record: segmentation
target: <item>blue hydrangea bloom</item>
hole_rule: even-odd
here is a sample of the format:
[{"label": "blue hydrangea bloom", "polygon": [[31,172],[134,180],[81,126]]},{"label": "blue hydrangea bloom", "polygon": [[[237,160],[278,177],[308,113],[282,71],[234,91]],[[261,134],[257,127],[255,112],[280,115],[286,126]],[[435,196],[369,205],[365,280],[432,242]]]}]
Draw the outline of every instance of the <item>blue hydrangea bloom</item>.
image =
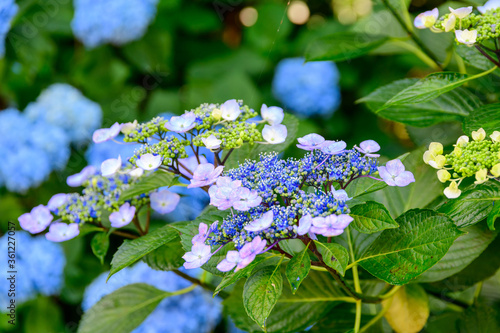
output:
[{"label": "blue hydrangea bloom", "polygon": [[321,62],[308,62],[307,64],[303,58],[288,58],[281,61],[277,66],[272,84],[275,97],[288,109],[303,117],[318,116],[330,116],[339,107],[341,98],[338,84],[339,78],[339,73],[335,64],[327,61]]},{"label": "blue hydrangea bloom", "polygon": [[40,148],[23,145],[10,150],[9,147],[4,147],[0,146],[0,155],[4,157],[0,165],[0,176],[3,180],[7,189],[12,192],[25,193],[29,188],[37,186],[47,178],[51,172],[51,162],[47,153]]},{"label": "blue hydrangea bloom", "polygon": [[[132,333],[157,333],[164,332],[167,325],[169,333],[188,333],[211,332],[221,318],[221,308],[220,299],[212,298],[211,294],[198,287],[189,293],[164,299],[139,327],[135,329]],[[171,272],[155,271],[145,264],[141,262],[132,267],[125,268],[111,277],[106,284],[106,278],[110,272],[103,273],[88,286],[85,292],[82,307],[85,312],[89,309],[104,296],[126,285],[134,283],[146,283],[166,291],[174,291],[188,287],[192,284]]]},{"label": "blue hydrangea bloom", "polygon": [[11,26],[11,20],[16,14],[18,10],[18,6],[14,0],[0,0],[0,57],[3,57],[5,53],[5,44],[4,44],[6,36]]},{"label": "blue hydrangea bloom", "polygon": [[34,121],[42,121],[53,125],[59,127],[65,131],[71,142],[76,144],[88,142],[94,131],[101,126],[102,118],[102,111],[99,105],[83,96],[79,90],[67,84],[62,84],[58,83],[50,86],[44,91],[40,95],[35,102],[29,104],[25,111],[27,117]]},{"label": "blue hydrangea bloom", "polygon": [[[32,237],[27,232],[21,231],[16,231],[15,237],[16,262],[15,260],[16,282],[16,303],[19,304],[34,298],[39,294],[47,296],[56,295],[59,293],[63,285],[64,278],[63,273],[66,262],[64,252],[60,244],[54,243],[47,240],[42,236]],[[0,303],[1,311],[5,312],[9,300],[7,291],[10,284],[1,282],[0,287]],[[8,234],[5,234],[0,240],[0,252],[4,256],[2,260],[7,264],[8,256]],[[2,282],[7,280],[8,274],[6,269],[3,269],[1,273]]]},{"label": "blue hydrangea bloom", "polygon": [[0,110],[0,147],[9,148],[13,148],[26,143],[29,141],[30,135],[32,129],[32,125],[29,119],[26,118],[21,112],[13,108],[9,108],[4,110]]},{"label": "blue hydrangea bloom", "polygon": [[[123,161],[133,156],[136,149],[143,147],[139,144],[129,143],[120,144],[113,141],[106,141],[106,142],[95,144],[97,143],[92,143],[85,154],[88,164],[100,168],[102,162],[108,159],[113,158],[117,158],[119,154]],[[122,141],[123,137],[121,136],[116,138],[117,141]]]},{"label": "blue hydrangea bloom", "polygon": [[86,47],[92,48],[109,43],[116,45],[122,45],[141,38],[147,30],[148,26],[154,18],[156,14],[156,7],[158,0],[102,0],[98,1],[92,0],[74,0],[75,15],[72,22],[72,28],[75,35]]},{"label": "blue hydrangea bloom", "polygon": [[33,125],[31,134],[30,135],[32,145],[43,150],[48,156],[51,164],[51,168],[58,170],[64,169],[70,156],[71,151],[70,148],[70,142],[69,138],[64,130],[56,126],[42,122],[38,122]]}]

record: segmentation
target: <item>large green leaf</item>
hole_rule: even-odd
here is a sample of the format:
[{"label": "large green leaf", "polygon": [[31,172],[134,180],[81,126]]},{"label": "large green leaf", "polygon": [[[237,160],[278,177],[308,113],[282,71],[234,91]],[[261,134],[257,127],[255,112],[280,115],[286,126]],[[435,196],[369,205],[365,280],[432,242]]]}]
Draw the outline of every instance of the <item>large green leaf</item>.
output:
[{"label": "large green leaf", "polygon": [[416,282],[430,282],[439,281],[455,274],[459,272],[473,262],[488,246],[496,237],[497,233],[491,231],[482,223],[463,229],[466,233],[457,238],[446,254],[439,262],[414,280]]},{"label": "large green leaf", "polygon": [[[30,333],[35,332],[52,333],[65,332],[65,322],[63,317],[62,308],[54,299],[47,297],[37,297],[36,299],[29,302],[25,308],[27,311],[23,313],[22,323],[16,322],[17,325],[14,326],[12,332],[19,332]],[[13,325],[8,324],[7,320],[11,320],[11,318],[6,316],[5,323],[9,326]],[[4,332],[10,332],[10,328],[6,327]],[[0,323],[0,329],[3,329],[2,325]],[[17,331],[15,326],[17,326]]]},{"label": "large green leaf", "polygon": [[293,115],[286,113],[282,124],[287,126],[287,137],[284,143],[274,145],[268,144],[252,144],[254,145],[247,144],[240,148],[234,150],[228,159],[225,164],[225,169],[228,170],[236,167],[247,159],[251,159],[253,160],[258,159],[261,153],[272,152],[281,152],[286,149],[295,141],[299,125],[298,119]]},{"label": "large green leaf", "polygon": [[479,128],[483,128],[488,134],[492,134],[493,131],[500,129],[500,103],[491,104],[485,105],[481,107],[470,113],[469,117],[466,118],[463,124],[464,132],[469,135],[474,131],[478,130]]},{"label": "large green leaf", "polygon": [[500,237],[496,237],[482,253],[464,269],[457,273],[445,279],[428,284],[426,287],[437,292],[441,292],[444,290],[452,292],[453,291],[462,291],[472,286],[481,281],[488,279],[496,273],[500,267],[500,257],[498,254],[500,251]]},{"label": "large green leaf", "polygon": [[348,263],[349,259],[349,255],[345,247],[339,244],[335,243],[322,243],[318,241],[314,241],[315,244],[319,252],[322,256],[322,258],[325,264],[334,269],[342,275],[346,274],[345,273],[345,269]]},{"label": "large green leaf", "polygon": [[399,92],[385,103],[377,112],[395,105],[411,104],[427,102],[470,81],[491,73],[497,67],[493,67],[492,69],[473,76],[452,72],[445,72],[433,73],[415,83]]},{"label": "large green leaf", "polygon": [[108,278],[122,269],[133,264],[146,255],[157,249],[163,245],[176,240],[178,237],[178,231],[169,225],[155,230],[142,237],[132,240],[125,240],[114,255],[112,259],[110,272]]},{"label": "large green leaf", "polygon": [[385,43],[389,37],[374,35],[357,33],[353,32],[339,32],[329,36],[323,37],[313,41],[307,48],[305,56],[307,61],[321,61],[328,60],[337,62],[342,61],[347,61],[364,55]]},{"label": "large green leaf", "polygon": [[152,268],[157,270],[161,270],[168,271],[176,269],[182,266],[185,261],[182,257],[185,253],[180,241],[180,236],[177,235],[174,239],[154,250],[141,259],[148,264]]},{"label": "large green leaf", "polygon": [[291,290],[294,295],[298,289],[300,285],[309,273],[311,266],[311,261],[308,252],[308,245],[302,252],[293,256],[287,265],[286,270],[286,276],[290,284]]},{"label": "large green leaf", "polygon": [[370,247],[357,262],[365,269],[378,278],[394,285],[404,285],[437,263],[446,253],[456,238],[462,234],[456,227],[451,219],[444,215],[430,210],[413,209],[405,213],[396,219],[400,227],[396,229],[388,229],[382,232],[378,238],[372,243]]},{"label": "large green leaf", "polygon": [[388,211],[382,204],[372,201],[368,201],[365,203],[352,207],[349,215],[355,219],[351,224],[357,231],[365,233],[372,233],[393,228],[398,228],[398,225],[390,215]]},{"label": "large green leaf", "polygon": [[500,183],[495,181],[491,181],[478,185],[473,185],[464,190],[459,198],[445,200],[437,209],[438,211],[446,214],[454,220],[457,226],[461,228],[476,224],[488,216],[493,209],[495,203],[500,200]]},{"label": "large green leaf", "polygon": [[122,333],[131,332],[145,320],[148,316],[164,298],[173,294],[160,290],[152,286],[140,283],[125,286],[104,297],[89,310],[84,314],[78,329],[78,333]]},{"label": "large green leaf", "polygon": [[144,193],[148,193],[152,191],[161,187],[169,187],[173,185],[176,181],[178,177],[175,174],[159,170],[143,178],[136,183],[132,185],[127,189],[120,194],[120,200],[129,200]]},{"label": "large green leaf", "polygon": [[485,304],[481,304],[475,303],[470,307],[465,310],[462,315],[458,324],[458,328],[460,333],[481,333],[500,332],[500,324],[498,320],[498,316],[496,311],[492,307]]},{"label": "large green leaf", "polygon": [[384,104],[394,96],[417,83],[419,79],[402,79],[381,87],[356,102],[365,102],[369,109],[381,117],[413,126],[420,127],[426,127],[440,122],[454,120],[459,120],[466,117],[482,104],[477,96],[464,88],[458,88],[443,94],[434,99],[424,102],[417,102],[413,104],[395,104],[387,108],[383,108]]},{"label": "large green leaf", "polygon": [[[332,279],[327,272],[323,272],[311,271],[306,279],[302,283],[300,288],[294,295],[289,288],[284,288],[282,294],[266,322],[267,332],[298,332],[303,330],[310,326],[322,318],[331,308],[346,298],[343,292],[334,284]],[[224,301],[225,312],[227,312],[238,328],[248,332],[261,332],[262,330],[247,314],[243,307],[242,291],[243,281],[240,281],[236,286],[230,297]]]},{"label": "large green leaf", "polygon": [[259,326],[265,330],[266,326],[266,321],[281,295],[283,288],[283,280],[280,268],[281,261],[277,266],[268,266],[261,269],[256,272],[246,281],[243,292],[243,303],[247,313]]}]

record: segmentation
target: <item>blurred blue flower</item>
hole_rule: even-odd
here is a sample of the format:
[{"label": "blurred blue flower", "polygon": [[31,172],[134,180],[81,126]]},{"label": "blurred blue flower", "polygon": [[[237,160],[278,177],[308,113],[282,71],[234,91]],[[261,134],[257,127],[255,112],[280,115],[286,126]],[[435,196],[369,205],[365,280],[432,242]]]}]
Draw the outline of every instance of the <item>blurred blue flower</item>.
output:
[{"label": "blurred blue flower", "polygon": [[51,168],[58,170],[61,170],[65,168],[71,152],[70,147],[70,140],[64,130],[56,126],[42,122],[38,122],[33,125],[30,135],[32,145],[41,149],[48,155],[51,164]]},{"label": "blurred blue flower", "polygon": [[341,97],[338,84],[339,78],[339,73],[336,66],[333,62],[308,62],[307,64],[303,58],[289,58],[283,60],[277,65],[272,85],[274,95],[284,106],[302,117],[319,116],[331,116],[340,104]]},{"label": "blurred blue flower", "polygon": [[46,152],[39,148],[26,145],[10,149],[7,147],[0,147],[0,155],[4,158],[0,164],[0,176],[3,180],[7,189],[12,192],[25,193],[29,188],[37,186],[47,178],[51,172],[51,163],[49,157]]},{"label": "blurred blue flower", "polygon": [[120,45],[125,44],[131,41],[140,39],[145,33],[149,25],[156,15],[156,7],[158,0],[74,0],[75,14],[72,23],[72,28],[75,35],[86,47],[91,48],[104,44],[110,43],[116,45]]},{"label": "blurred blue flower", "polygon": [[[19,304],[34,298],[39,294],[46,296],[57,295],[62,288],[64,279],[63,272],[66,261],[63,249],[60,245],[46,240],[44,236],[31,237],[27,232],[17,230],[15,236],[9,236],[15,238],[16,260],[15,258],[16,284],[16,303]],[[10,283],[0,283],[0,305],[2,313],[6,311],[6,307],[9,301],[8,292]],[[0,250],[4,257],[3,262],[7,263],[8,257],[8,239],[9,235],[5,234],[0,240]],[[2,281],[6,281],[9,275],[6,268],[0,273]]]},{"label": "blurred blue flower", "polygon": [[[133,156],[136,149],[140,148],[142,146],[139,144],[127,143],[122,144],[112,141],[106,141],[98,144],[92,143],[85,154],[88,164],[100,169],[101,163],[108,159],[117,157],[120,155],[124,161]],[[116,138],[117,141],[123,142],[123,136],[121,136]]]},{"label": "blurred blue flower", "polygon": [[[221,304],[218,298],[213,299],[211,294],[198,287],[189,293],[164,299],[142,324],[132,332],[137,333],[157,333],[164,332],[167,325],[169,333],[211,332],[221,318]],[[125,268],[114,275],[105,283],[109,272],[103,273],[88,286],[85,292],[82,307],[85,312],[89,309],[104,296],[126,285],[134,283],[146,283],[166,291],[173,291],[188,287],[191,283],[171,272],[153,270],[146,264],[141,262],[132,267]]]},{"label": "blurred blue flower", "polygon": [[166,219],[173,222],[176,221],[190,221],[195,219],[209,203],[210,199],[208,195],[205,191],[200,188],[193,188],[189,189],[183,186],[174,186],[167,189],[170,191],[178,194],[182,196],[175,210],[170,213],[163,215]]},{"label": "blurred blue flower", "polygon": [[5,44],[4,44],[6,36],[11,26],[11,20],[16,14],[18,10],[18,6],[14,0],[1,0],[0,3],[0,58],[4,56],[5,52]]},{"label": "blurred blue flower", "polygon": [[12,108],[9,108],[4,110],[0,110],[0,148],[10,149],[14,149],[19,146],[23,145],[29,141],[30,135],[32,128],[32,124],[29,119],[26,118],[25,115],[16,109]]},{"label": "blurred blue flower", "polygon": [[102,118],[102,111],[99,105],[83,96],[79,90],[67,84],[58,83],[50,86],[40,94],[36,101],[29,104],[25,111],[27,117],[33,121],[43,121],[61,128],[65,131],[72,143],[83,143],[90,140],[94,131],[101,126]]}]

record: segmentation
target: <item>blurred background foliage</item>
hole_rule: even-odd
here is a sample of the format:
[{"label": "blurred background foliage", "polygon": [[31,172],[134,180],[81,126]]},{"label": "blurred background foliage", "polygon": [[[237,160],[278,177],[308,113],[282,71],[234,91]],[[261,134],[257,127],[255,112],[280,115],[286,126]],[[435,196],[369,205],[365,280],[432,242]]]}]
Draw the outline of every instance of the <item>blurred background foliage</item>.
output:
[{"label": "blurred background foliage", "polygon": [[[232,98],[241,99],[251,107],[258,109],[262,104],[283,106],[273,95],[272,82],[277,64],[284,58],[302,57],[311,40],[340,31],[370,31],[397,37],[405,36],[405,32],[376,0],[316,0],[312,1],[256,0],[159,0],[155,18],[142,38],[122,46],[104,45],[89,49],[74,37],[71,25],[74,13],[72,0],[18,0],[19,9],[6,40],[6,54],[0,61],[0,110],[11,107],[23,110],[53,83],[67,83],[79,89],[85,97],[99,104],[103,111],[103,128],[116,122],[145,121],[161,113],[179,114],[202,103],[219,103]],[[430,130],[413,128],[379,118],[356,101],[381,86],[406,77],[422,77],[433,71],[414,55],[392,44],[373,51],[373,56],[359,58],[337,64],[340,75],[341,104],[332,116],[314,116],[301,119],[298,136],[316,132],[330,139],[344,139],[350,146],[366,139],[378,140],[386,156],[393,157],[431,141],[431,133],[460,133],[460,126],[434,127]],[[108,267],[91,254],[90,239],[80,237],[63,244],[67,262],[64,273],[65,282],[60,296],[55,298],[40,297],[27,303],[18,312],[23,332],[73,332],[82,313],[80,307],[85,287]],[[71,192],[66,183],[66,177],[79,171],[88,163],[85,159],[86,144],[72,147],[71,157],[65,170],[53,172],[49,180],[24,194],[14,194],[0,187],[0,204],[1,228],[4,232],[8,221],[17,221],[17,217],[39,204],[45,204],[54,193]],[[426,31],[420,33],[424,42],[438,45],[437,50],[445,50],[453,43],[449,34],[433,35]],[[409,10],[414,14],[445,4],[440,0],[413,0]],[[492,103],[496,97],[487,91],[497,83],[479,79],[476,94]],[[111,249],[121,243],[120,239],[111,238]],[[299,153],[293,147],[285,153],[291,157]],[[0,330],[13,330],[1,320]],[[481,4],[485,1],[466,1],[471,4]]]}]

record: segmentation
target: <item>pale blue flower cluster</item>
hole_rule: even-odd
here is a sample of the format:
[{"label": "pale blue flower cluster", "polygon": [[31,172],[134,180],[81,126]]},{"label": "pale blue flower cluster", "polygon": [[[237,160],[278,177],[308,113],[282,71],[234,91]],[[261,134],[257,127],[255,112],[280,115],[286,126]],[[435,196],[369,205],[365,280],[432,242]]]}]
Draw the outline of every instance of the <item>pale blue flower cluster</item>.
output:
[{"label": "pale blue flower cluster", "polygon": [[325,117],[331,116],[340,104],[341,98],[339,84],[339,73],[336,65],[332,62],[310,62],[306,63],[304,58],[289,58],[283,60],[277,65],[273,82],[273,92],[275,96],[286,108],[302,117],[320,116]]},{"label": "pale blue flower cluster", "polygon": [[[39,294],[46,296],[58,295],[63,285],[64,278],[63,273],[66,260],[62,247],[58,244],[53,243],[47,240],[42,236],[32,237],[26,232],[17,230],[15,236],[9,236],[15,239],[15,265],[13,270],[17,271],[15,284],[16,284],[15,298],[18,305],[36,297]],[[8,281],[9,274],[7,269],[2,269],[1,275],[2,283],[0,283],[0,302],[1,312],[5,312],[9,301],[8,291],[10,284]],[[8,257],[8,247],[13,245],[8,243],[13,239],[8,240],[9,235],[6,234],[0,238],[0,250],[3,256],[2,261],[5,265],[1,266],[6,268]]]},{"label": "pale blue flower cluster", "polygon": [[75,35],[86,47],[93,48],[105,44],[123,45],[131,41],[140,39],[146,32],[149,25],[156,15],[156,6],[159,0],[74,0],[75,15],[72,22],[72,28]]},{"label": "pale blue flower cluster", "polygon": [[13,108],[0,111],[0,155],[4,157],[0,167],[0,185],[6,186],[9,191],[23,193],[31,187],[37,186],[48,177],[52,170],[57,169],[61,169],[65,166],[70,154],[69,141],[64,131],[57,127],[42,121],[32,123],[23,113]]},{"label": "pale blue flower cluster", "polygon": [[0,155],[4,157],[0,169],[0,186],[5,186],[9,191],[21,193],[25,193],[29,188],[37,186],[47,178],[53,170],[62,170],[66,165],[71,153],[70,144],[81,144],[88,140],[92,132],[101,124],[102,112],[99,105],[85,98],[78,90],[67,84],[54,84],[41,93],[37,100],[29,104],[24,113],[12,108],[0,111]]},{"label": "pale blue flower cluster", "polygon": [[50,86],[42,92],[35,102],[29,104],[25,111],[28,117],[35,121],[43,121],[56,126],[64,130],[72,143],[79,144],[88,142],[91,137],[93,132],[101,125],[102,119],[102,110],[98,104],[88,99],[77,89],[67,84],[56,83]]},{"label": "pale blue flower cluster", "polygon": [[6,38],[6,36],[11,27],[11,21],[16,14],[18,10],[18,6],[14,0],[0,0],[0,58],[4,56],[5,52],[5,47],[4,43]]},{"label": "pale blue flower cluster", "polygon": [[[139,327],[135,329],[132,333],[154,333],[158,332],[187,333],[211,332],[221,319],[221,304],[219,298],[212,298],[211,294],[198,287],[188,293],[164,299]],[[145,264],[141,262],[132,267],[125,268],[111,277],[106,284],[108,272],[102,274],[92,282],[85,292],[82,307],[84,311],[88,310],[103,297],[124,286],[134,283],[145,283],[166,291],[176,291],[190,286],[190,282],[176,275],[172,272],[160,271],[155,271]]]}]

